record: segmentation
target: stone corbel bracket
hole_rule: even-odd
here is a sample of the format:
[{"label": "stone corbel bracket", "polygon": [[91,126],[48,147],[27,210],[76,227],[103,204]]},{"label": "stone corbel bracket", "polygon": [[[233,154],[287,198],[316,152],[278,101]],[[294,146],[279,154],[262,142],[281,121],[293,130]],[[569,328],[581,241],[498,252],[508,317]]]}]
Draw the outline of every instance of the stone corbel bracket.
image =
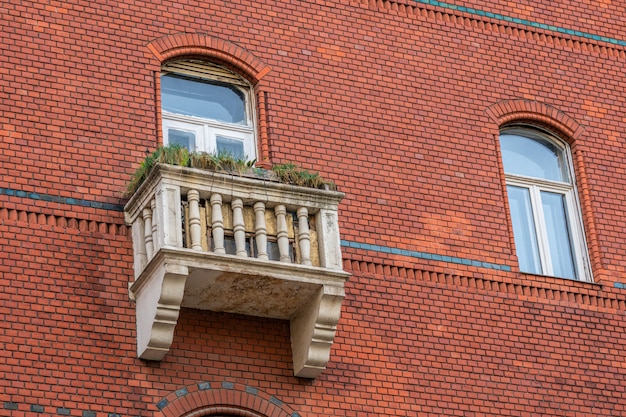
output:
[{"label": "stone corbel bracket", "polygon": [[290,320],[291,339],[293,359],[294,373],[297,377],[314,378],[320,375],[325,368],[329,360],[331,347],[333,342],[340,314],[342,302],[345,296],[343,287],[325,285],[320,289],[312,300]]},{"label": "stone corbel bracket", "polygon": [[173,341],[174,331],[177,323],[184,294],[185,285],[189,271],[187,266],[162,262],[158,263],[154,262],[148,270],[144,271],[145,279],[136,281],[130,285],[130,296],[136,303],[137,337],[137,347],[138,355],[141,359],[158,361],[163,359],[168,352]]}]

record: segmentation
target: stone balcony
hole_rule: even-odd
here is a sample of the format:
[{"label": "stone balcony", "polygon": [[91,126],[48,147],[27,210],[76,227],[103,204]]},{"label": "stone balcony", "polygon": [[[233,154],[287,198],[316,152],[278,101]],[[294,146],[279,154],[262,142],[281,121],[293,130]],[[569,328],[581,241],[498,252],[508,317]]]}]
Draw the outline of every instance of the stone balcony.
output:
[{"label": "stone balcony", "polygon": [[125,206],[126,222],[132,226],[135,280],[130,286],[131,298],[136,301],[138,357],[148,360],[162,360],[171,346],[180,309],[183,307],[290,320],[294,373],[298,377],[315,378],[322,372],[328,362],[344,295],[344,284],[349,275],[342,270],[337,207],[344,194],[338,192],[294,186],[262,179],[159,164]]}]

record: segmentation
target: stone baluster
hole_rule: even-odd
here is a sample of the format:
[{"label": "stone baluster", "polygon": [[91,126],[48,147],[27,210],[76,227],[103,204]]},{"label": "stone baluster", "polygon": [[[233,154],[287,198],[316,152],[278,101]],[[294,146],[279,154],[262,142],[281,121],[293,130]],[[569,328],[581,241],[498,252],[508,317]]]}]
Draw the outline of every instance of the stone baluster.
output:
[{"label": "stone baluster", "polygon": [[257,254],[257,258],[260,259],[268,260],[267,247],[267,231],[265,219],[265,204],[262,202],[258,202],[254,204],[255,220],[255,235]]},{"label": "stone baluster", "polygon": [[308,210],[306,207],[302,207],[297,210],[298,224],[298,240],[301,260],[301,264],[306,265],[312,265],[310,256],[311,252],[310,236],[310,232],[308,220]]},{"label": "stone baluster", "polygon": [[157,230],[158,224],[157,226],[158,221],[155,221],[154,216],[156,212],[156,199],[152,199],[151,204],[151,211],[153,216],[152,221],[151,229],[152,229],[153,251],[153,253],[157,252],[160,248],[157,237]]},{"label": "stone baluster", "polygon": [[212,225],[212,234],[214,250],[214,253],[219,254],[225,254],[224,239],[224,225],[222,213],[222,196],[219,194],[212,194],[210,200],[212,211],[211,221]]},{"label": "stone baluster", "polygon": [[286,207],[283,205],[279,205],[275,207],[275,212],[277,223],[277,235],[278,245],[280,256],[280,262],[292,262],[289,253],[289,244],[287,227],[286,216]]},{"label": "stone baluster", "polygon": [[243,203],[241,199],[235,199],[231,201],[231,205],[233,212],[233,228],[236,247],[236,255],[242,257],[247,257],[245,233],[245,225],[243,215]]},{"label": "stone baluster", "polygon": [[153,211],[147,207],[143,209],[142,213],[144,224],[144,236],[146,255],[148,260],[150,260],[154,254],[153,237],[153,221],[152,217],[153,215]]},{"label": "stone baluster", "polygon": [[202,250],[201,235],[201,225],[200,214],[199,201],[200,197],[198,191],[193,189],[188,191],[187,198],[189,205],[189,225],[190,233],[191,249],[196,250]]}]

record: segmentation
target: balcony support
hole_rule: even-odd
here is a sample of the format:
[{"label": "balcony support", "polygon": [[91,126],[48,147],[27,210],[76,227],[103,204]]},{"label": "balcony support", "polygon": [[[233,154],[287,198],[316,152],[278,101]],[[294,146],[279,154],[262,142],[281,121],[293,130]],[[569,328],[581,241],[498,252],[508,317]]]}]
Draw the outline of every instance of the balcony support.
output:
[{"label": "balcony support", "polygon": [[[175,328],[181,307],[199,307],[205,309],[290,320],[294,375],[305,378],[316,378],[324,370],[329,359],[344,296],[344,283],[347,273],[338,271],[332,272],[313,267],[301,269],[291,264],[269,262],[252,258],[240,258],[230,255],[208,255],[211,259],[210,267],[204,264],[207,255],[187,249],[168,248],[160,250],[148,264],[141,275],[130,287],[131,298],[137,302],[137,321],[138,357],[147,360],[161,360],[168,352],[173,341]],[[241,299],[246,299],[245,289],[253,287],[258,292],[254,301],[247,300],[248,305],[242,310]],[[205,294],[222,294],[219,298],[202,299]]]},{"label": "balcony support", "polygon": [[143,275],[147,279],[136,281],[131,291],[131,296],[136,300],[137,336],[137,345],[138,357],[148,360],[161,360],[169,350],[173,340],[174,330],[177,322],[184,293],[185,283],[189,272],[187,267],[179,264],[156,262],[150,262],[147,269],[150,273]]},{"label": "balcony support", "polygon": [[290,321],[291,337],[294,371],[295,376],[307,378],[315,378],[321,374],[330,358],[330,351],[334,338],[342,304],[345,295],[343,287],[329,286],[322,286],[317,293]]}]

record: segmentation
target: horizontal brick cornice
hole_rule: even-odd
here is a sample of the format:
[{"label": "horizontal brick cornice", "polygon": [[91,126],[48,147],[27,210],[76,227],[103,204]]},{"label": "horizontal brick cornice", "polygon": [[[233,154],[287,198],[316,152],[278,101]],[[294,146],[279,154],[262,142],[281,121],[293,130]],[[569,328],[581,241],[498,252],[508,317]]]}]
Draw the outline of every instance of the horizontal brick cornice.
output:
[{"label": "horizontal brick cornice", "polygon": [[471,273],[460,274],[450,273],[448,268],[439,270],[417,266],[394,259],[387,259],[383,261],[366,261],[357,252],[345,251],[344,256],[344,269],[354,275],[357,280],[359,276],[374,277],[385,281],[406,282],[417,282],[431,286],[447,286],[457,291],[498,293],[522,300],[550,304],[561,305],[597,311],[623,312],[626,308],[626,299],[625,295],[626,283],[618,282],[594,283],[528,274],[512,273],[495,273],[491,274]]},{"label": "horizontal brick cornice", "polygon": [[147,46],[157,58],[162,63],[175,58],[183,57],[198,56],[222,63],[242,74],[250,81],[255,84],[270,71],[270,67],[257,57],[245,49],[233,43],[223,39],[205,34],[197,33],[178,33],[165,36],[152,41]]},{"label": "horizontal brick cornice", "polygon": [[446,25],[458,25],[477,30],[511,36],[537,43],[541,43],[560,48],[569,48],[587,53],[588,52],[621,59],[626,58],[626,40],[607,37],[594,34],[521,19],[436,0],[355,0],[363,7],[384,12],[440,22]]}]

